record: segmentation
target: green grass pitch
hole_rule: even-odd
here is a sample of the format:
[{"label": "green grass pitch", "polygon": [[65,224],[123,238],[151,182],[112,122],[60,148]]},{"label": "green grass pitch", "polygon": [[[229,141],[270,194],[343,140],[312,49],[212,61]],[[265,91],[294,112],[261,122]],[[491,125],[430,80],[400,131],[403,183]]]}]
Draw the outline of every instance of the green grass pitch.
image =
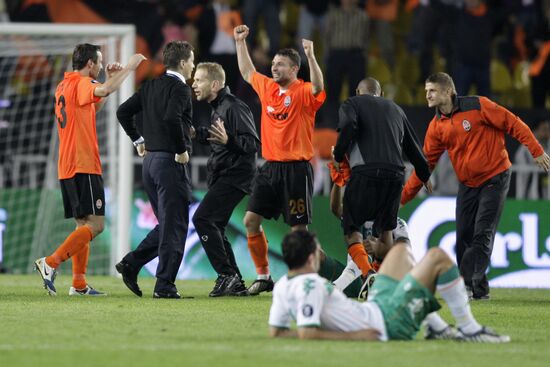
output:
[{"label": "green grass pitch", "polygon": [[[447,341],[423,341],[421,333],[414,342],[369,343],[365,342],[276,340],[268,338],[266,325],[272,294],[264,294],[257,297],[210,299],[207,295],[213,285],[213,281],[178,281],[177,285],[182,293],[195,299],[157,300],[151,298],[154,279],[140,279],[140,284],[145,294],[143,298],[136,297],[127,290],[120,279],[112,277],[90,277],[89,281],[97,288],[109,292],[109,297],[98,298],[68,297],[70,278],[63,275],[56,280],[59,296],[47,297],[38,274],[20,276],[0,275],[0,366],[39,366],[74,367],[97,366],[286,366],[378,366],[466,367],[475,366],[550,366],[550,290],[493,289],[491,301],[478,301],[471,306],[478,321],[512,336],[512,343],[505,345],[470,344]],[[446,320],[452,320],[448,309],[445,305],[441,313]]]}]

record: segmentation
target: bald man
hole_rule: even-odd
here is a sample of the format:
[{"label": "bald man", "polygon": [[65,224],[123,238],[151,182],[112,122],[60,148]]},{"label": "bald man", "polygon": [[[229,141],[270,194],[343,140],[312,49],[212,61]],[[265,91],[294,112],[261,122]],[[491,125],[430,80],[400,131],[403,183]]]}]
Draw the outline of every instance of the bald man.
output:
[{"label": "bald man", "polygon": [[356,96],[368,94],[372,96],[381,97],[383,96],[383,92],[379,82],[375,78],[367,77],[359,82],[356,89]]},{"label": "bald man", "polygon": [[366,78],[357,85],[357,96],[348,98],[342,105],[339,112],[339,136],[333,151],[334,164],[337,168],[347,155],[352,173],[344,194],[342,216],[344,235],[348,248],[348,252],[361,271],[364,279],[374,272],[368,260],[368,255],[363,245],[362,226],[366,221],[374,221],[373,230],[387,245],[392,243],[392,231],[397,225],[397,214],[404,181],[405,167],[402,155],[403,151],[412,163],[423,182],[428,182],[430,175],[428,164],[411,126],[403,110],[395,103],[382,97],[382,92],[379,82],[373,78]]}]

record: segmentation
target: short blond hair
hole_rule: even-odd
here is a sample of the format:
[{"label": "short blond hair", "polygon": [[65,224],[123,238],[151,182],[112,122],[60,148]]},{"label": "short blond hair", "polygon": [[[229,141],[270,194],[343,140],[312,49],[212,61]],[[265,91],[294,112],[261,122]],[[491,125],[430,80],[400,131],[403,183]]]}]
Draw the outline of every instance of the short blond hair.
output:
[{"label": "short blond hair", "polygon": [[220,64],[213,62],[202,62],[197,65],[196,69],[203,69],[206,71],[208,80],[213,81],[215,80],[220,82],[221,86],[225,86],[225,72]]},{"label": "short blond hair", "polygon": [[437,84],[441,86],[446,89],[451,89],[452,93],[452,94],[456,95],[457,94],[454,82],[452,78],[449,74],[442,72],[438,72],[431,75],[426,79],[425,83],[430,83]]}]

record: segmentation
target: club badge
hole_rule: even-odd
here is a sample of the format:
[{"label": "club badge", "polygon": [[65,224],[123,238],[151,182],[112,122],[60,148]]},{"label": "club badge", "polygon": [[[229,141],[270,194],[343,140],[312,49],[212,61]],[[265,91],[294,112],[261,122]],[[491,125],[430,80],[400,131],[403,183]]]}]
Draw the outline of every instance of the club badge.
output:
[{"label": "club badge", "polygon": [[97,209],[101,209],[103,205],[102,201],[101,199],[97,199],[97,200],[95,204]]},{"label": "club badge", "polygon": [[291,103],[291,97],[288,95],[287,95],[284,100],[284,105],[285,107],[289,107]]},{"label": "club badge", "polygon": [[463,127],[466,132],[469,132],[471,129],[471,125],[469,121],[467,120],[463,120],[462,123]]},{"label": "club badge", "polygon": [[307,304],[303,306],[302,311],[302,312],[305,317],[311,317],[313,314],[313,307],[311,305]]}]

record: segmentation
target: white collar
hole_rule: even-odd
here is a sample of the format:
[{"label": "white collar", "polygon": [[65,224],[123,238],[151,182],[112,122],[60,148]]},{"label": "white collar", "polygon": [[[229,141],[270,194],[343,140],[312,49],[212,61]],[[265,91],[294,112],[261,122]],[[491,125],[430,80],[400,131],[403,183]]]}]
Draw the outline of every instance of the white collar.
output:
[{"label": "white collar", "polygon": [[184,83],[186,83],[185,77],[181,74],[175,71],[171,70],[168,70],[167,69],[166,74],[170,74],[175,76],[179,79]]}]

